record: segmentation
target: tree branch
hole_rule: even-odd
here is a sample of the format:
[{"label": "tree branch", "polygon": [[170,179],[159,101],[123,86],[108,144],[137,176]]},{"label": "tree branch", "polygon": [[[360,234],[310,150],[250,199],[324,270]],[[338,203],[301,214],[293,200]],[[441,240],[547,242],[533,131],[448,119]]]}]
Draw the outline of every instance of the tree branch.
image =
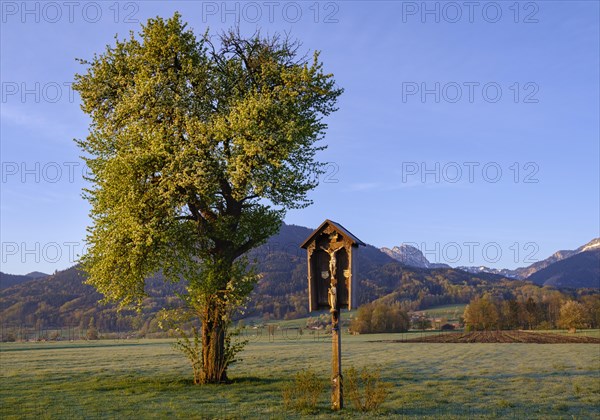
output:
[{"label": "tree branch", "polygon": [[249,239],[249,240],[244,243],[244,244],[237,248],[233,254],[235,259],[241,256],[252,249],[259,242],[254,239]]}]

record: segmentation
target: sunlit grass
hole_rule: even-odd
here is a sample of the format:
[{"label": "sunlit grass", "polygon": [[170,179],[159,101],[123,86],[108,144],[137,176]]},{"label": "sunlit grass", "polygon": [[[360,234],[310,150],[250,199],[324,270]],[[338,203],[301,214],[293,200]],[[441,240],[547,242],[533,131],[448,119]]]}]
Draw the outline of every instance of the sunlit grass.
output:
[{"label": "sunlit grass", "polygon": [[438,306],[434,308],[423,310],[427,315],[431,317],[444,317],[450,319],[458,319],[464,312],[466,304],[454,304],[448,305]]},{"label": "sunlit grass", "polygon": [[[127,417],[255,418],[293,418],[301,415],[284,411],[280,391],[298,370],[310,367],[325,378],[329,377],[331,344],[329,340],[305,335],[297,341],[277,336],[271,343],[266,336],[255,338],[241,355],[243,361],[230,369],[232,384],[198,387],[191,384],[191,371],[184,358],[174,351],[169,340],[112,341],[64,343],[13,343],[1,345],[0,417],[4,418]],[[600,347],[594,344],[445,344],[372,342],[397,339],[398,334],[343,336],[343,367],[379,366],[383,380],[393,383],[390,396],[378,415],[435,418],[445,416],[449,418],[480,417],[597,418],[600,406]],[[343,413],[333,414],[328,407],[328,396],[324,392],[317,417],[362,417],[348,403]]]}]

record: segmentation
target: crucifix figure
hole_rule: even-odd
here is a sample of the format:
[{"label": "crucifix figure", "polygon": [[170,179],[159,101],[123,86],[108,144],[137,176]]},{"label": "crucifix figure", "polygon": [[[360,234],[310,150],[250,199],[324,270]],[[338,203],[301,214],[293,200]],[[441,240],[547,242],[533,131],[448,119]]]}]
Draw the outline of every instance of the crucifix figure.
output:
[{"label": "crucifix figure", "polygon": [[337,311],[337,282],[338,280],[336,276],[337,267],[337,263],[336,252],[342,247],[332,250],[330,249],[326,252],[330,255],[329,268],[331,279],[330,287],[328,291],[328,300],[330,307],[330,312]]},{"label": "crucifix figure", "polygon": [[339,249],[343,248],[344,244],[339,242],[338,243],[332,244],[327,248],[322,247],[321,249],[327,252],[330,257],[329,265],[330,279],[330,286],[328,292],[328,302],[330,306],[330,312],[337,311],[337,282],[338,280],[336,276],[337,262],[336,254]]}]

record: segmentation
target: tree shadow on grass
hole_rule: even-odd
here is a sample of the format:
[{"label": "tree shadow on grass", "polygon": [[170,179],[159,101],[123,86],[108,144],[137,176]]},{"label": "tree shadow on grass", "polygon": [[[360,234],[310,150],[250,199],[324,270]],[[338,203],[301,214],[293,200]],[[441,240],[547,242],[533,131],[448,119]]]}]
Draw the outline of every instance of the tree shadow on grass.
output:
[{"label": "tree shadow on grass", "polygon": [[163,376],[165,377],[160,377],[141,379],[140,377],[140,382],[148,383],[167,386],[180,386],[184,387],[193,386],[213,386],[217,387],[224,386],[250,386],[271,385],[284,382],[284,379],[271,378],[252,376],[244,376],[231,378],[226,382],[214,384],[203,384],[205,385],[194,384],[192,377],[172,376]]},{"label": "tree shadow on grass", "polygon": [[252,376],[244,376],[240,377],[236,377],[231,379],[231,384],[248,385],[268,385],[285,382],[285,379],[272,378]]}]

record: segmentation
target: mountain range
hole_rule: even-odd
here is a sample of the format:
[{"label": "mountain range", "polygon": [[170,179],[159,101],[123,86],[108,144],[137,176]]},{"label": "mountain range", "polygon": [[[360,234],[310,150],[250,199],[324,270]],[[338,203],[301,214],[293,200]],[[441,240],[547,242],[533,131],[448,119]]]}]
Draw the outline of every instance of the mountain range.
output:
[{"label": "mountain range", "polygon": [[[486,293],[508,297],[520,294],[547,293],[537,285],[545,284],[559,288],[598,288],[599,274],[600,249],[594,246],[574,251],[568,256],[537,270],[534,277],[522,280],[483,271],[474,273],[445,266],[417,267],[408,263],[425,262],[411,249],[410,258],[401,262],[376,247],[368,245],[358,251],[359,281],[359,304],[379,299],[398,302],[408,309],[415,310],[443,304],[468,303],[473,297]],[[157,312],[166,307],[176,306],[179,302],[174,293],[184,290],[185,282],[165,284],[160,275],[147,279],[146,286],[148,297],[144,300],[141,311],[117,311],[115,304],[98,304],[102,296],[92,287],[85,284],[85,275],[75,266],[48,276],[36,272],[25,276],[15,276],[4,274],[0,277],[0,319],[3,325],[56,325],[87,326],[92,318],[100,330],[107,331],[141,330],[152,331],[157,329]],[[312,230],[304,227],[284,224],[279,233],[262,246],[252,251],[249,256],[261,278],[252,294],[244,316],[281,319],[307,316],[307,271],[306,252],[298,246],[311,234]],[[572,295],[591,292],[570,290],[564,292]],[[561,251],[563,256],[572,251]]]},{"label": "mountain range", "polygon": [[[521,267],[514,269],[498,269],[481,266],[460,266],[455,269],[475,273],[488,273],[521,280],[527,279],[536,284],[563,287],[600,287],[600,264],[597,259],[600,251],[600,238],[596,238],[586,244],[574,250],[562,250],[556,252],[544,260],[538,261],[526,267]],[[424,268],[431,268],[450,267],[446,264],[438,264],[429,262],[422,252],[416,247],[406,244],[390,248],[381,248],[382,252],[400,262],[413,267]],[[548,270],[545,270],[552,265],[564,260],[570,260]],[[569,259],[581,254],[585,254],[572,260]],[[577,273],[574,278],[571,278],[573,273]]]}]

